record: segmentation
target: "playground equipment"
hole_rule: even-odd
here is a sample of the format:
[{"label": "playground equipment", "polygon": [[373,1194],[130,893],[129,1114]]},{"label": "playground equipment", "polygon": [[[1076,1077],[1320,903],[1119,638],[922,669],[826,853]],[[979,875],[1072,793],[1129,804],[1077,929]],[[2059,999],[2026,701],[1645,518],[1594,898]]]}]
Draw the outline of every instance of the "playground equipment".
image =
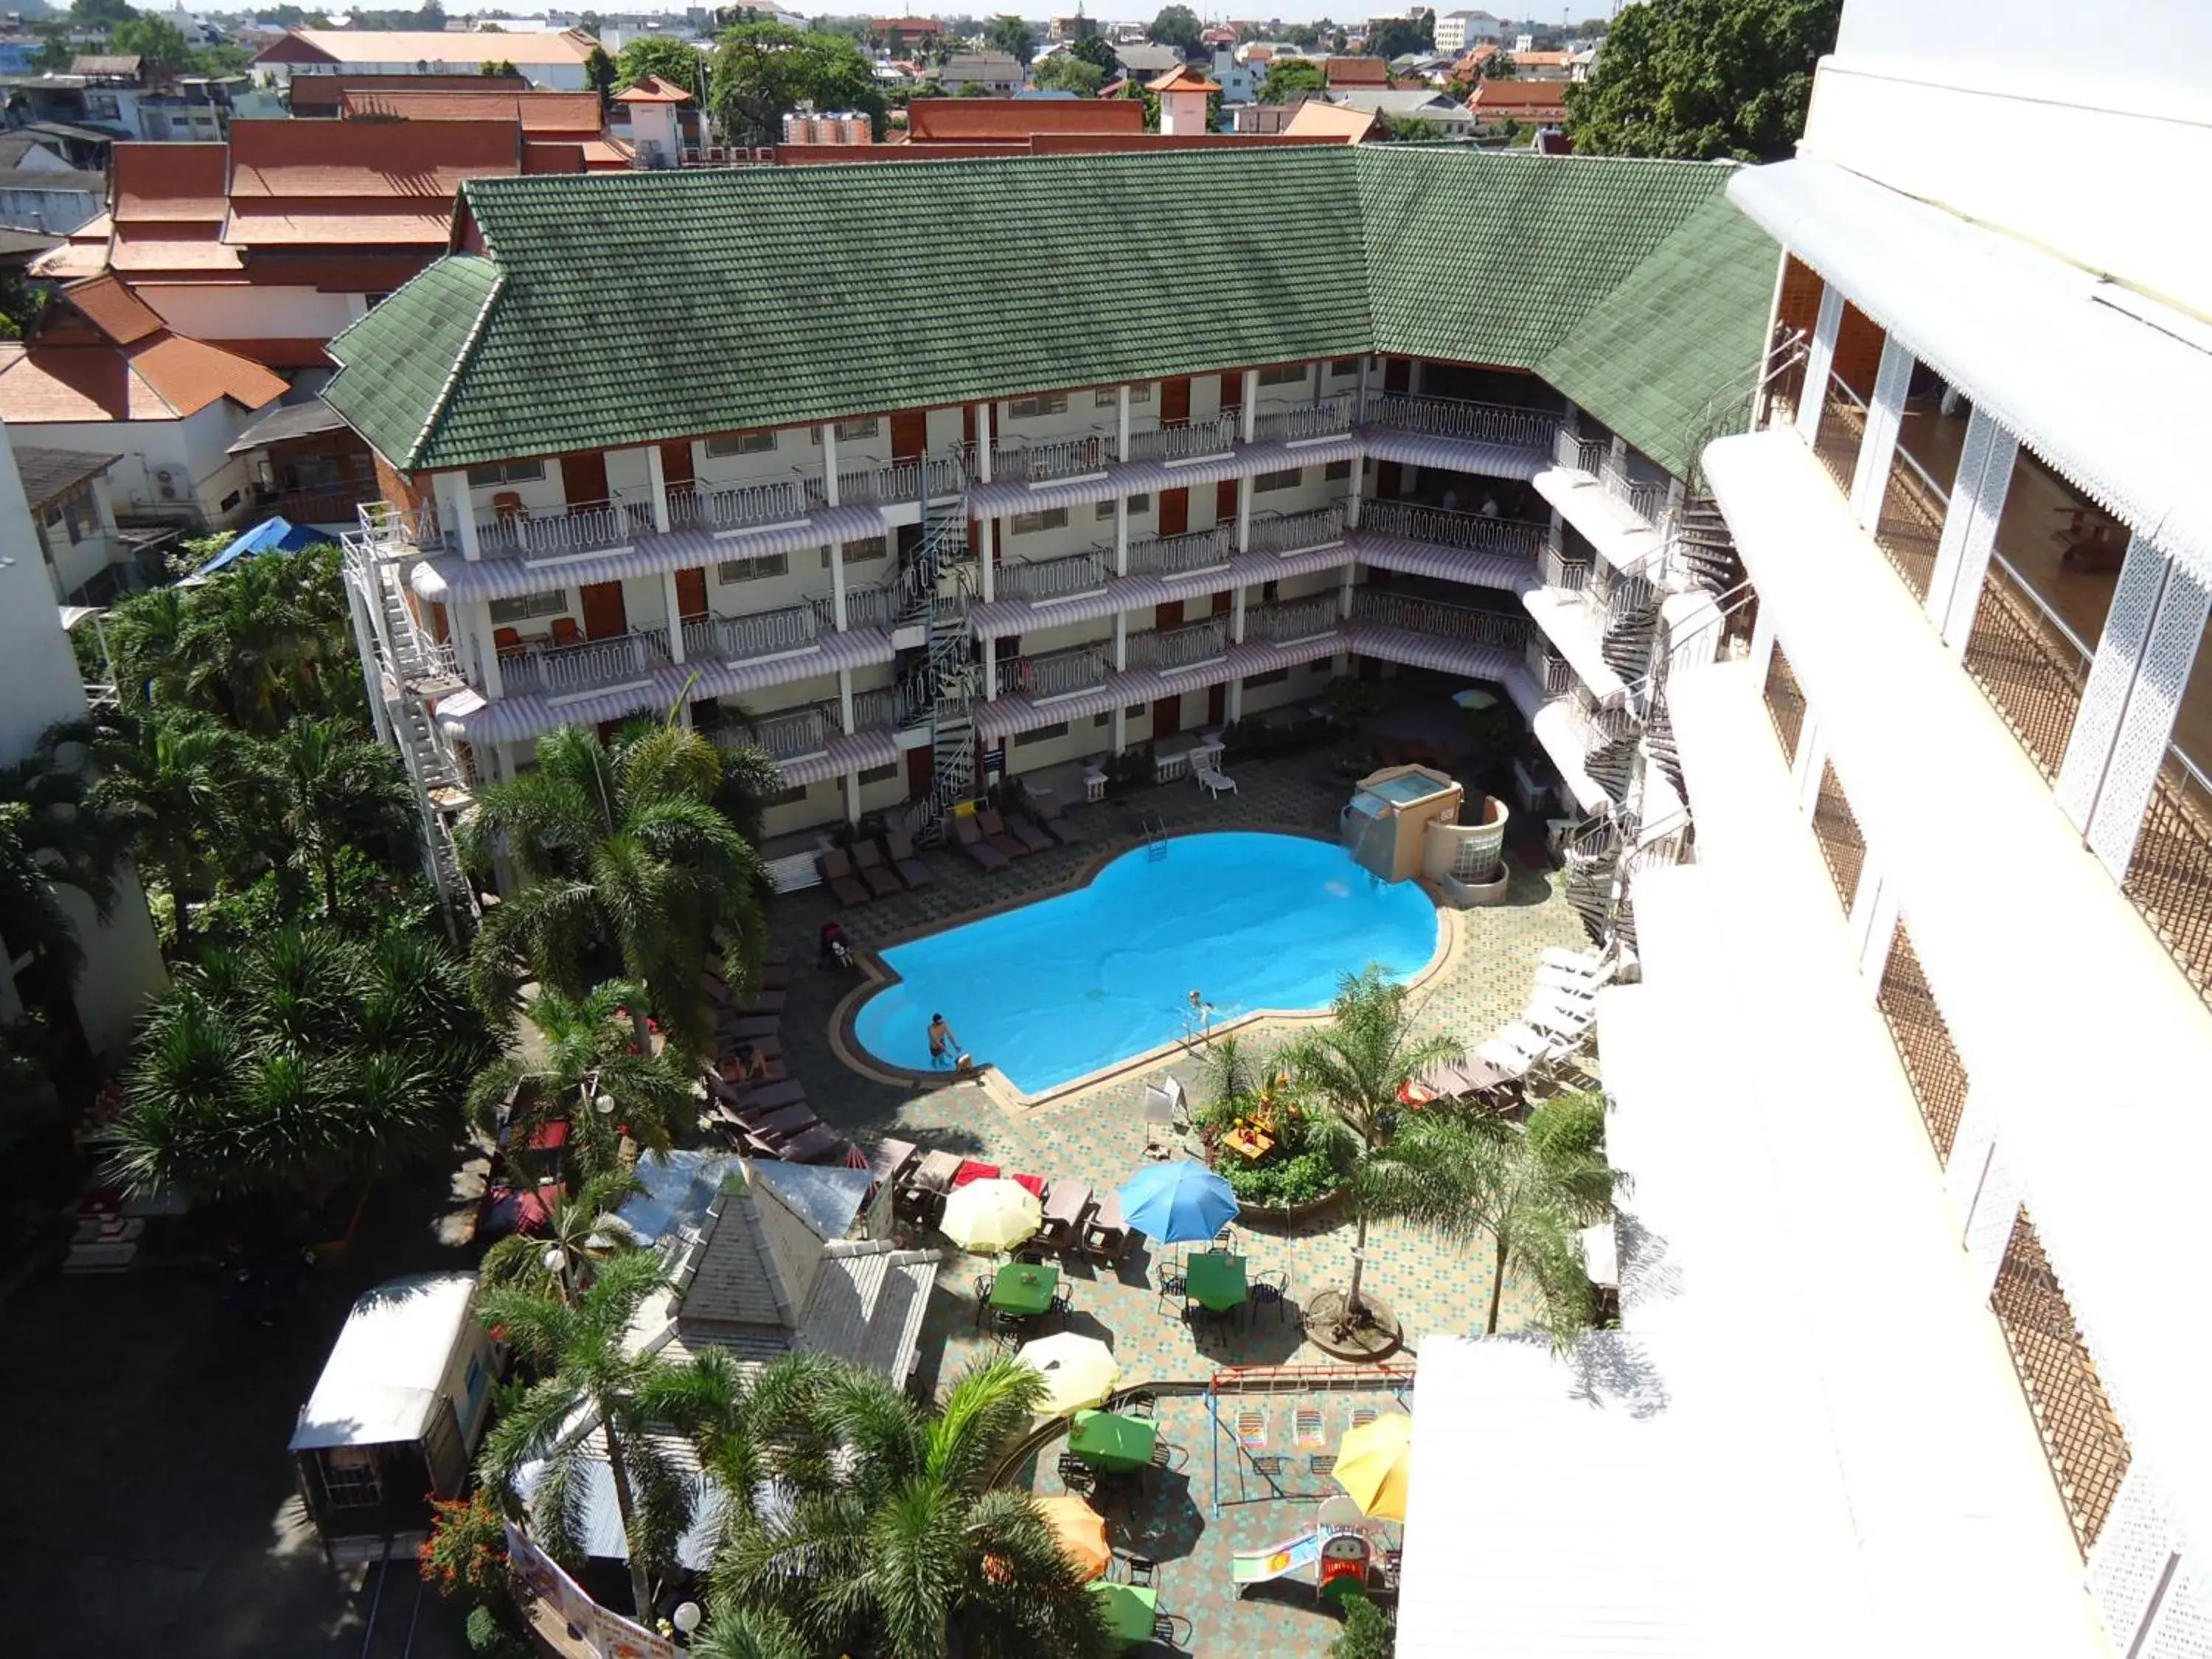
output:
[{"label": "playground equipment", "polygon": [[1257,1550],[1235,1553],[1232,1558],[1232,1583],[1240,1589],[1317,1569],[1314,1589],[1319,1600],[1340,1601],[1351,1592],[1365,1593],[1376,1551],[1368,1522],[1353,1502],[1340,1495],[1317,1506],[1314,1527],[1279,1543]]}]

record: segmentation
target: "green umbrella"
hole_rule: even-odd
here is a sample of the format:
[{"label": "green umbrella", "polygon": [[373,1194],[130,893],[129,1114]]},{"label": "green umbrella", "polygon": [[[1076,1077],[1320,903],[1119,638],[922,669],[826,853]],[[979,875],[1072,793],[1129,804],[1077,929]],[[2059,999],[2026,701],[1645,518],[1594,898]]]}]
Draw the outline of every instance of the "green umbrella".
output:
[{"label": "green umbrella", "polygon": [[1152,1639],[1157,1614],[1158,1591],[1153,1588],[1115,1582],[1097,1582],[1090,1586],[1091,1592],[1100,1598],[1103,1617],[1110,1635],[1118,1646],[1125,1648]]}]

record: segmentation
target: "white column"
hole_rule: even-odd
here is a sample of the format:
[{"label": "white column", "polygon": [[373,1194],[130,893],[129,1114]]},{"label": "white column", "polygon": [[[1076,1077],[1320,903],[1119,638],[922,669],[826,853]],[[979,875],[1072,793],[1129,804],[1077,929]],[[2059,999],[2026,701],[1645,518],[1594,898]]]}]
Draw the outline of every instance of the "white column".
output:
[{"label": "white column", "polygon": [[1859,881],[1849,909],[1849,923],[1862,972],[1869,981],[1870,995],[1877,992],[1887,962],[1900,909],[1895,885],[1883,880],[1879,861],[1869,853],[1863,857]]},{"label": "white column", "polygon": [[2059,805],[2115,879],[2124,879],[2212,605],[2212,592],[2139,534],[2131,538],[2062,766],[2057,792]]},{"label": "white column", "polygon": [[1231,641],[1240,645],[1245,639],[1248,589],[1240,584],[1233,592],[1231,615]]},{"label": "white column", "polygon": [[1240,556],[1249,550],[1249,538],[1255,480],[1249,475],[1239,479],[1235,532],[1235,552]]},{"label": "white column", "polygon": [[1243,373],[1243,401],[1240,414],[1240,441],[1248,445],[1253,441],[1255,431],[1257,396],[1259,377],[1257,369],[1248,369]]},{"label": "white column", "polygon": [[[1127,614],[1118,611],[1114,615],[1113,649],[1112,662],[1116,673],[1126,671],[1127,664]],[[1125,702],[1117,702],[1114,708],[1112,728],[1114,752],[1118,754],[1127,751],[1127,709]]]},{"label": "white column", "polygon": [[1816,441],[1839,330],[1844,301],[1841,292],[1832,283],[1824,285],[1813,338],[1809,345],[1796,422],[1796,428],[1808,446]]},{"label": "white column", "polygon": [[1114,560],[1114,571],[1118,577],[1128,574],[1128,499],[1125,495],[1115,498]]},{"label": "white column", "polygon": [[837,673],[841,729],[847,736],[855,732],[854,696],[850,669],[841,668]]},{"label": "white column", "polygon": [[1877,526],[1895,455],[1905,401],[1915,362],[1912,355],[1893,333],[1885,339],[1872,398],[1867,409],[1861,443],[1856,460],[1849,498],[1855,516],[1870,532]]},{"label": "white column", "polygon": [[1351,462],[1348,485],[1344,504],[1345,524],[1347,530],[1358,529],[1360,520],[1360,512],[1366,462],[1363,456],[1355,455]]},{"label": "white column", "polygon": [[643,447],[647,463],[650,504],[655,531],[659,533],[667,533],[672,527],[663,459],[660,446],[654,444]]},{"label": "white column", "polygon": [[977,553],[981,583],[981,599],[985,603],[991,603],[994,597],[995,576],[995,562],[994,550],[994,520],[987,516],[978,521],[979,536]]},{"label": "white column", "polygon": [[2022,1185],[2002,1153],[2000,1135],[2002,1113],[1990,1089],[1970,1087],[1944,1173],[1946,1188],[1960,1222],[1961,1241],[1972,1267],[1977,1290],[1984,1295],[1993,1289],[2021,1201]]},{"label": "white column", "polygon": [[1116,454],[1120,460],[1126,462],[1130,459],[1131,429],[1131,407],[1130,387],[1126,383],[1117,386],[1117,406],[1116,421],[1117,445]]},{"label": "white column", "polygon": [[987,701],[996,701],[999,695],[997,673],[997,641],[995,637],[987,636],[982,640],[982,664]]},{"label": "white column", "polygon": [[1816,806],[1821,778],[1826,763],[1826,738],[1816,713],[1808,703],[1803,711],[1798,749],[1792,759],[1793,794],[1799,810],[1809,817]]},{"label": "white column", "polygon": [[836,628],[841,633],[848,628],[846,580],[842,558],[842,540],[834,538],[829,545],[830,566],[832,580],[833,615]]},{"label": "white column", "polygon": [[679,598],[675,573],[670,571],[662,573],[661,584],[666,617],[671,661],[680,665],[685,660]]},{"label": "white column", "polygon": [[1772,608],[1763,606],[1754,622],[1747,660],[1753,679],[1763,689],[1771,671],[1772,656],[1776,643],[1776,635]]},{"label": "white column", "polygon": [[1355,423],[1364,423],[1368,397],[1370,369],[1372,360],[1370,354],[1363,352],[1358,358],[1356,392]]},{"label": "white column", "polygon": [[433,488],[441,524],[453,531],[464,556],[471,562],[481,558],[481,547],[465,471],[453,471],[433,474]]},{"label": "white column", "polygon": [[2018,441],[1978,406],[1971,414],[1932,571],[1925,611],[1955,658],[1962,658],[1971,632],[2017,457]]},{"label": "white column", "polygon": [[976,434],[975,475],[980,481],[988,483],[993,477],[992,460],[993,430],[995,405],[988,401],[973,404]]},{"label": "white column", "polygon": [[824,473],[824,499],[829,506],[834,507],[839,504],[838,466],[836,426],[834,422],[824,422],[818,428]]},{"label": "white column", "polygon": [[477,657],[480,677],[480,690],[488,701],[502,696],[502,684],[488,602],[480,600],[451,605],[456,630]]},{"label": "white column", "polygon": [[1352,615],[1358,562],[1355,559],[1348,559],[1342,567],[1339,596],[1340,620],[1348,621]]}]

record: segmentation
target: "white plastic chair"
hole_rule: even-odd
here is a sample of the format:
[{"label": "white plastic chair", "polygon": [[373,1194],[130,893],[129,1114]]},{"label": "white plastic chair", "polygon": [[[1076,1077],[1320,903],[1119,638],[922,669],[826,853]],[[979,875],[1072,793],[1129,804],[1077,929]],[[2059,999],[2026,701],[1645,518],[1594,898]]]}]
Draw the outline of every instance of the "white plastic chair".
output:
[{"label": "white plastic chair", "polygon": [[1237,787],[1233,778],[1209,765],[1194,769],[1194,775],[1199,786],[1216,799],[1224,793],[1238,793]]}]

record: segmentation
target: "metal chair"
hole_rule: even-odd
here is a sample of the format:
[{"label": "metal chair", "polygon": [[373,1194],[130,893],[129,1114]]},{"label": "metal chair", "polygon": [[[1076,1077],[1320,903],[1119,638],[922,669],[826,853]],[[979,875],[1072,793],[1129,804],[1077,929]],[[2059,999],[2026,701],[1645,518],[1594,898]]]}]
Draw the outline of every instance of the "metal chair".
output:
[{"label": "metal chair", "polygon": [[1126,1395],[1116,1408],[1120,1414],[1146,1419],[1157,1419],[1157,1396],[1149,1391],[1139,1391]]},{"label": "metal chair", "polygon": [[1129,1584],[1138,1588],[1157,1587],[1158,1565],[1154,1559],[1132,1556],[1126,1559]]},{"label": "metal chair", "polygon": [[1287,1319],[1289,1274],[1285,1269],[1273,1273],[1253,1275],[1249,1281],[1250,1297],[1255,1314],[1259,1304],[1271,1303],[1276,1307],[1279,1324]]},{"label": "metal chair", "polygon": [[1097,1486],[1096,1470],[1074,1454],[1063,1453],[1058,1457],[1056,1470],[1064,1487],[1070,1492],[1079,1495],[1089,1495]]},{"label": "metal chair", "polygon": [[1161,1273],[1158,1291],[1158,1305],[1164,1307],[1169,1297],[1188,1299],[1188,1288],[1187,1277],[1182,1272],[1164,1268]]},{"label": "metal chair", "polygon": [[1060,1321],[1064,1326],[1073,1315],[1073,1297],[1071,1290],[1063,1285],[1055,1291],[1052,1301],[1052,1316]]}]

